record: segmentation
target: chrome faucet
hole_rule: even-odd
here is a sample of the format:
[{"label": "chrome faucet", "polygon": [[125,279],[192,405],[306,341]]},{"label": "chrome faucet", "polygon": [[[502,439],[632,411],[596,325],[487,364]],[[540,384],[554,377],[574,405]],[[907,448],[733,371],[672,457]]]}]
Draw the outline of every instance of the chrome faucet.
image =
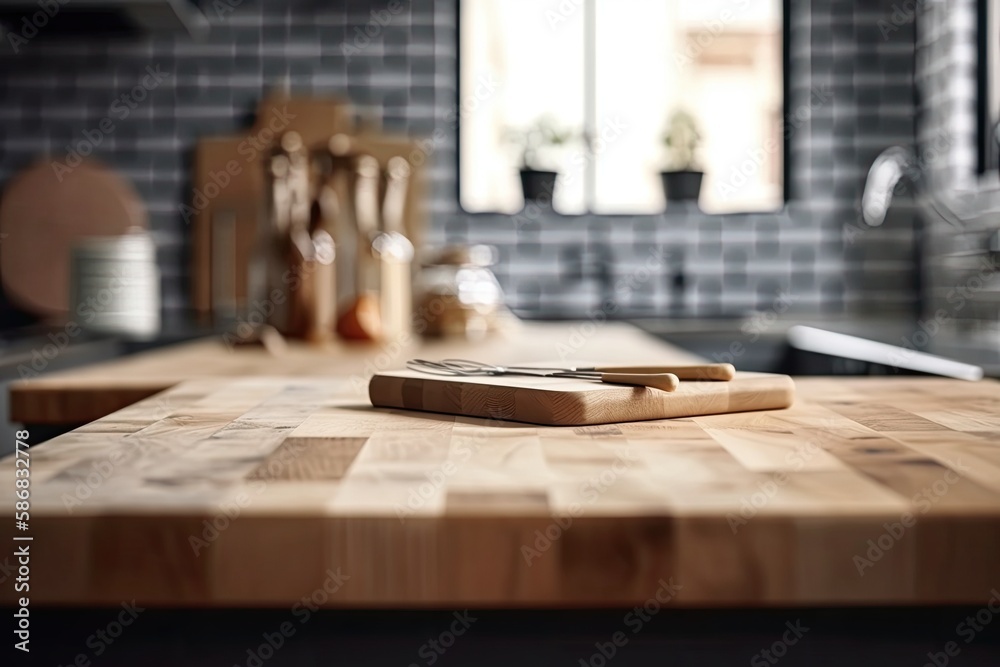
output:
[{"label": "chrome faucet", "polygon": [[872,227],[880,226],[884,221],[892,201],[895,188],[903,177],[909,175],[911,181],[916,185],[919,181],[919,174],[917,162],[912,151],[899,146],[893,146],[879,154],[870,168],[862,195],[862,215],[866,224]]},{"label": "chrome faucet", "polygon": [[[883,224],[894,195],[895,188],[904,177],[908,178],[914,187],[914,194],[923,210],[936,214],[937,218],[957,229],[961,229],[965,226],[959,216],[927,186],[922,162],[911,149],[898,146],[893,146],[886,149],[875,158],[867,176],[861,200],[862,217],[867,226],[876,227]],[[922,228],[922,218],[918,215],[918,226]]]},{"label": "chrome faucet", "polygon": [[[922,172],[913,151],[900,146],[894,146],[885,150],[877,156],[869,170],[862,195],[861,210],[863,220],[870,227],[878,227],[883,224],[893,199],[895,188],[904,177],[908,178],[914,186],[916,195],[926,190],[921,183]],[[912,286],[915,297],[912,314],[919,319],[924,313],[927,297],[924,276],[924,221],[918,212],[914,217],[913,227],[914,235],[912,253],[913,268],[912,277]]]},{"label": "chrome faucet", "polygon": [[[917,209],[912,220],[913,238],[914,291],[916,295],[915,312],[918,319],[926,315],[931,306],[942,308],[954,318],[958,317],[958,309],[949,297],[947,305],[928,288],[937,288],[941,293],[955,287],[952,280],[967,281],[974,279],[982,281],[980,265],[970,263],[979,253],[947,251],[950,264],[947,270],[941,268],[941,262],[925,254],[936,247],[935,240],[971,233],[977,234],[975,213],[970,218],[968,212],[958,213],[949,205],[949,193],[930,186],[925,173],[926,164],[911,150],[900,146],[892,146],[879,154],[869,170],[861,200],[861,213],[866,226],[877,227],[884,223],[898,183],[905,177],[913,184]],[[1000,230],[990,237],[987,230],[982,230],[983,252],[1000,251]],[[983,319],[975,308],[969,308],[960,316],[970,319]],[[983,294],[975,301],[990,302]]]}]

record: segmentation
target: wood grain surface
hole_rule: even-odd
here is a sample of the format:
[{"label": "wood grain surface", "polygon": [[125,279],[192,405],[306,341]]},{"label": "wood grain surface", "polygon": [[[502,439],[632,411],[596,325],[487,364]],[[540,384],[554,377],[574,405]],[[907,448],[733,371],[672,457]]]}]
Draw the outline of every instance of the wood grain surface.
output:
[{"label": "wood grain surface", "polygon": [[576,359],[599,358],[618,364],[652,362],[671,364],[697,363],[703,360],[625,324],[615,323],[526,323],[511,319],[503,321],[502,330],[477,341],[422,339],[416,336],[389,345],[339,342],[313,346],[290,341],[286,353],[276,356],[259,347],[231,345],[240,338],[238,327],[224,335],[139,354],[112,361],[15,382],[10,385],[10,420],[17,423],[77,425],[90,422],[189,379],[267,375],[338,377],[363,374],[365,383],[375,372],[404,367],[406,360],[417,357],[436,358],[463,356],[495,363],[550,361],[554,359],[570,364]]},{"label": "wood grain surface", "polygon": [[683,381],[671,392],[654,389],[576,379],[508,376],[500,377],[450,377],[429,375],[411,370],[376,373],[369,382],[369,398],[374,406],[487,418],[493,418],[553,426],[579,426],[784,408],[792,404],[795,387],[790,376],[762,373],[740,373],[731,381]]},{"label": "wood grain surface", "polygon": [[[365,384],[342,377],[213,379],[190,381],[31,449],[32,604],[115,604],[134,599],[142,606],[270,606],[287,608],[320,590],[323,607],[536,607],[631,606],[649,600],[666,583],[673,586],[672,606],[985,603],[1000,580],[1000,383],[927,378],[797,379],[797,401],[790,409],[587,427],[564,428],[372,408],[365,398]],[[12,489],[14,461],[0,460],[0,483]],[[3,512],[12,517],[13,495],[4,493]],[[10,603],[13,587],[2,587],[2,600]]]}]

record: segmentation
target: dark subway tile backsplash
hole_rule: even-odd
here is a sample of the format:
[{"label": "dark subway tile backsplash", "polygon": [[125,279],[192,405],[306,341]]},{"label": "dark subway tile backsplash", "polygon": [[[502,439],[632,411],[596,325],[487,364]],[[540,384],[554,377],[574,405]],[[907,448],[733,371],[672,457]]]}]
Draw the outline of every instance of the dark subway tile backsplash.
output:
[{"label": "dark subway tile backsplash", "polygon": [[[152,223],[165,239],[161,256],[165,308],[179,312],[187,308],[189,240],[178,206],[190,197],[191,153],[199,137],[236,132],[249,124],[258,100],[270,89],[288,85],[296,92],[347,95],[361,114],[389,129],[427,137],[440,127],[446,137],[435,148],[431,169],[430,242],[491,243],[499,247],[497,272],[514,307],[541,315],[554,304],[586,311],[601,304],[603,281],[614,280],[655,246],[672,258],[653,267],[657,275],[633,295],[627,305],[639,314],[667,314],[681,274],[686,315],[733,314],[769,306],[779,292],[793,293],[792,308],[828,312],[874,300],[883,308],[908,307],[915,297],[896,256],[886,264],[852,261],[856,251],[844,252],[844,228],[858,225],[857,207],[862,181],[872,157],[889,144],[914,144],[914,26],[902,25],[887,44],[876,23],[894,10],[891,0],[802,1],[792,3],[790,128],[791,184],[796,200],[783,212],[714,217],[689,210],[654,216],[560,216],[548,213],[516,229],[509,216],[464,214],[456,204],[456,131],[448,119],[456,99],[456,0],[413,1],[369,42],[359,37],[372,14],[387,5],[381,0],[355,0],[335,2],[247,0],[218,16],[212,2],[201,3],[213,26],[205,42],[156,36],[94,40],[85,38],[31,41],[18,56],[7,50],[0,55],[0,177],[4,180],[45,153],[57,158],[104,117],[119,96],[132,88],[150,65],[171,72],[93,153],[128,176],[150,207]],[[910,225],[901,223],[892,242],[901,247],[911,244]],[[819,95],[825,100],[800,122],[793,113]],[[885,245],[871,241],[873,252],[881,252]],[[566,268],[571,255],[578,266]]]}]

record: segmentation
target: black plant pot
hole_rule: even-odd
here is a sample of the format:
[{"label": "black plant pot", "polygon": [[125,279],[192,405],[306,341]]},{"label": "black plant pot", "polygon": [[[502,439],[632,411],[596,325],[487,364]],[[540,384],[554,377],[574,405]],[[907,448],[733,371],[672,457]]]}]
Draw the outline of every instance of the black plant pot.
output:
[{"label": "black plant pot", "polygon": [[688,170],[666,171],[660,172],[665,197],[668,202],[697,202],[699,198],[704,172]]},{"label": "black plant pot", "polygon": [[552,171],[545,171],[529,169],[521,169],[520,174],[523,196],[526,203],[532,202],[544,206],[551,206],[556,180],[559,173]]}]

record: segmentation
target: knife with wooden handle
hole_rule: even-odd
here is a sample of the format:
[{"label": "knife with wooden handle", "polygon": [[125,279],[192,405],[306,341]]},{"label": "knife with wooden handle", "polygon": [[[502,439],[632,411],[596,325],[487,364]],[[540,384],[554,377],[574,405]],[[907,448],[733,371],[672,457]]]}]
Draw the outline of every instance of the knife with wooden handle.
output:
[{"label": "knife with wooden handle", "polygon": [[600,381],[607,383],[621,384],[654,388],[669,392],[675,391],[679,384],[679,378],[673,373],[637,373],[615,372],[600,372]]},{"label": "knife with wooden handle", "polygon": [[595,371],[605,373],[647,374],[662,374],[666,373],[675,375],[679,380],[697,380],[730,381],[735,377],[736,370],[732,364],[724,363],[717,364],[654,366],[602,366],[587,368],[575,368],[576,371]]}]

